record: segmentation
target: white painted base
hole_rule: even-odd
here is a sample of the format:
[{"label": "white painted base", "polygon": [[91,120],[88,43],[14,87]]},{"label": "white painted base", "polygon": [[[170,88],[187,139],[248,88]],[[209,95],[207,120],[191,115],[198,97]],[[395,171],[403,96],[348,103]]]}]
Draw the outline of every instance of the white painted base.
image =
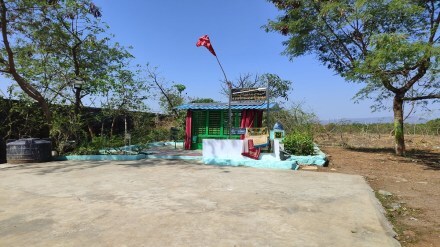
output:
[{"label": "white painted base", "polygon": [[231,159],[242,158],[243,147],[243,140],[226,140],[208,139],[204,139],[203,142],[203,151],[202,149],[203,158],[212,158]]},{"label": "white painted base", "polygon": [[280,160],[280,140],[276,139],[273,142],[274,146],[273,144],[273,149],[275,157],[278,160]]}]

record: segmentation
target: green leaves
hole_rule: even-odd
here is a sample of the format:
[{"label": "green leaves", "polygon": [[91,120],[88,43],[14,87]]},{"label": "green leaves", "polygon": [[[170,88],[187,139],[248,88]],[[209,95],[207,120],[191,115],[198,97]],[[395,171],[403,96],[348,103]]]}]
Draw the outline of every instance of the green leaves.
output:
[{"label": "green leaves", "polygon": [[[307,54],[315,54],[322,63],[349,81],[366,84],[355,96],[354,100],[374,99],[373,110],[384,108],[383,102],[393,98],[398,104],[393,107],[396,119],[403,123],[402,111],[395,110],[402,107],[403,99],[425,103],[427,99],[439,100],[440,96],[439,63],[440,35],[438,31],[440,23],[440,5],[437,0],[418,1],[406,0],[353,0],[309,1],[271,0],[283,13],[274,21],[269,21],[265,27],[266,31],[272,31],[279,32],[289,38],[282,44],[286,46],[284,54],[292,59]],[[396,152],[401,155],[404,150],[403,136],[396,127]]]},{"label": "green leaves", "polygon": [[[49,4],[45,1],[15,0],[17,1],[6,0],[8,27],[7,33],[14,58],[16,71],[23,79],[20,86],[27,85],[31,86],[37,93],[30,90],[24,92],[34,94],[41,93],[42,99],[47,107],[42,109],[52,114],[53,118],[47,121],[51,123],[50,135],[61,152],[65,149],[64,142],[74,139],[78,142],[94,136],[93,130],[90,125],[94,121],[125,114],[129,114],[133,111],[142,111],[147,108],[144,101],[150,92],[147,83],[136,76],[137,71],[131,69],[132,55],[129,50],[114,41],[114,36],[107,33],[109,26],[97,18],[100,14],[99,8],[92,4],[90,0],[75,0],[53,1]],[[103,114],[82,114],[81,110],[83,97],[89,97],[92,104],[98,97],[101,101],[101,107],[106,108]],[[9,65],[6,59],[8,55],[5,42],[0,49],[3,62],[0,58],[0,69],[8,71]],[[76,77],[84,82],[82,88],[74,89],[72,84]],[[44,124],[33,124],[38,127]],[[24,112],[19,112],[21,118]],[[88,127],[89,132],[83,131]],[[59,105],[63,106],[60,111]]]},{"label": "green leaves", "polygon": [[438,73],[439,69],[439,36],[438,32],[440,7],[436,1],[423,1],[397,0],[384,1],[380,0],[362,0],[348,1],[344,0],[324,1],[308,1],[274,0],[272,1],[281,11],[280,15],[265,26],[266,31],[278,32],[289,38],[283,43],[286,47],[284,54],[292,59],[310,53],[316,54],[318,58],[322,63],[348,80],[354,82],[365,83],[366,87],[359,92],[356,96],[376,95],[378,100],[387,99],[390,95],[387,91],[405,93],[410,90],[426,94],[439,92]]},{"label": "green leaves", "polygon": [[282,98],[286,100],[288,100],[288,94],[291,89],[292,82],[288,80],[284,80],[279,77],[278,75],[269,73],[262,74],[264,75],[259,76],[258,80],[261,82],[261,86],[269,86],[269,95],[272,100],[276,99],[277,98]]},{"label": "green leaves", "polygon": [[[133,54],[113,40],[113,36],[106,34],[108,25],[95,18],[100,9],[88,0],[69,0],[48,4],[44,1],[33,1],[21,0],[19,1],[6,1],[10,11],[10,17],[15,20],[11,24],[11,39],[15,41],[11,44],[15,55],[17,70],[24,78],[32,82],[50,103],[63,103],[67,101],[72,103],[76,100],[74,96],[71,84],[74,78],[80,78],[84,81],[86,86],[81,90],[81,98],[89,95],[93,97],[105,95],[114,90],[119,79],[121,68],[128,67]],[[91,14],[91,5],[93,10]]]},{"label": "green leaves", "polygon": [[[271,101],[278,101],[281,99],[288,100],[289,93],[292,89],[292,81],[282,79],[281,77],[275,74],[270,73],[266,73],[261,75],[254,75],[250,73],[245,74],[241,74],[235,82],[231,82],[233,88],[248,88],[269,87],[269,96]],[[223,87],[222,93],[226,95],[230,94],[229,93],[229,89],[227,87]],[[223,84],[226,85],[226,83]]]},{"label": "green leaves", "polygon": [[294,132],[289,134],[285,137],[283,141],[284,145],[284,149],[289,153],[295,155],[313,155],[314,153],[314,147],[313,138],[308,134],[306,133]]}]

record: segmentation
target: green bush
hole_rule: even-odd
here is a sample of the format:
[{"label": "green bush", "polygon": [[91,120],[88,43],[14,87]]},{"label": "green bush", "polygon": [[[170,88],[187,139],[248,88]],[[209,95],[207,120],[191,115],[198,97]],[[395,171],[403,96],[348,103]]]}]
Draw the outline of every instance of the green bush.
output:
[{"label": "green bush", "polygon": [[169,140],[170,134],[170,130],[166,128],[156,128],[158,129],[153,129],[149,134],[149,139],[154,142],[163,141]]},{"label": "green bush", "polygon": [[69,154],[74,155],[96,155],[100,154],[98,149],[95,148],[90,146],[85,145],[77,148]]},{"label": "green bush", "polygon": [[427,128],[430,130],[430,133],[435,135],[435,134],[439,135],[440,133],[440,118],[436,118],[438,119],[431,120],[426,123]]},{"label": "green bush", "polygon": [[71,152],[68,154],[81,155],[94,155],[99,154],[99,150],[109,148],[116,148],[124,146],[125,144],[124,140],[122,136],[114,136],[110,138],[105,136],[103,137],[95,137],[90,141],[85,141],[78,146]]},{"label": "green bush", "polygon": [[150,131],[146,129],[136,129],[132,131],[131,132],[131,143],[134,144],[138,145],[142,144],[146,144],[152,141],[150,136],[149,133]]},{"label": "green bush", "polygon": [[305,133],[293,132],[295,133],[291,133],[286,136],[283,142],[285,151],[291,154],[296,155],[313,155],[314,153],[314,146],[313,139],[311,135],[304,132]]}]

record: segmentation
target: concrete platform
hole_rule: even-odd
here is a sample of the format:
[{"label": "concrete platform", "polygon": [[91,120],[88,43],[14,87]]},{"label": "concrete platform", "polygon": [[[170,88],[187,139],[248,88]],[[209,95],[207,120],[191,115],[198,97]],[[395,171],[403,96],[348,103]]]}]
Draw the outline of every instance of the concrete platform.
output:
[{"label": "concrete platform", "polygon": [[141,160],[137,161],[71,161],[16,165],[0,165],[0,246],[299,246],[400,246],[393,238],[388,223],[380,212],[381,208],[371,190],[362,177],[349,175],[281,170],[271,170],[240,167],[220,167],[197,164],[192,161],[172,160]]}]

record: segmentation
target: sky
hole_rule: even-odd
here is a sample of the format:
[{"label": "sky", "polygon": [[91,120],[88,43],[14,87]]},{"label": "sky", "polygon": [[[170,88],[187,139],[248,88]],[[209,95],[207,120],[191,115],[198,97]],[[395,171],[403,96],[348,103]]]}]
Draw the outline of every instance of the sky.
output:
[{"label": "sky", "polygon": [[[162,77],[186,86],[187,95],[191,97],[207,97],[227,103],[227,97],[220,93],[223,74],[214,56],[204,47],[196,47],[197,39],[206,34],[210,37],[213,46],[229,80],[236,80],[241,74],[250,73],[254,74],[273,73],[293,82],[293,89],[285,108],[295,103],[301,103],[304,109],[314,113],[322,120],[330,120],[346,118],[392,117],[392,112],[386,111],[372,113],[370,108],[371,102],[365,100],[356,105],[352,98],[362,85],[347,82],[325,67],[312,55],[297,58],[292,61],[287,57],[281,54],[284,49],[282,42],[287,38],[277,33],[266,33],[262,27],[270,19],[274,19],[278,13],[277,9],[270,3],[264,0],[226,0],[218,1],[196,0],[129,0],[125,1],[115,0],[94,0],[95,4],[101,8],[102,20],[110,26],[109,32],[115,35],[114,40],[125,46],[134,46],[131,51],[136,58],[134,62],[138,64],[148,64],[157,67]],[[159,110],[158,104],[152,101],[150,106],[154,112]],[[0,89],[5,91],[5,84],[1,83]],[[440,115],[437,109],[434,114]],[[429,113],[426,118],[432,118]]]}]

